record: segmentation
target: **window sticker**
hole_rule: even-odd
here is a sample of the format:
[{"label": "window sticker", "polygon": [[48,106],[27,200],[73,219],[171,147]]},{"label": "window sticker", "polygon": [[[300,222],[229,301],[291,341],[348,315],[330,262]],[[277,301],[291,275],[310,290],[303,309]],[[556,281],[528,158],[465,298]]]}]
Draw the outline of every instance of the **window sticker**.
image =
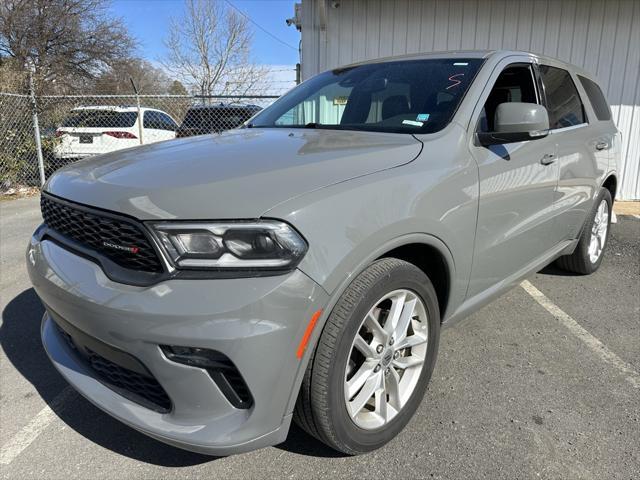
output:
[{"label": "window sticker", "polygon": [[336,96],[338,97],[334,97],[333,102],[334,105],[346,105],[348,101],[348,96]]},{"label": "window sticker", "polygon": [[414,126],[418,127],[422,127],[423,126],[423,122],[408,120],[403,120],[402,124]]},{"label": "window sticker", "polygon": [[419,121],[424,122],[428,120],[430,115],[429,113],[421,113],[417,115],[416,120],[417,121]]}]

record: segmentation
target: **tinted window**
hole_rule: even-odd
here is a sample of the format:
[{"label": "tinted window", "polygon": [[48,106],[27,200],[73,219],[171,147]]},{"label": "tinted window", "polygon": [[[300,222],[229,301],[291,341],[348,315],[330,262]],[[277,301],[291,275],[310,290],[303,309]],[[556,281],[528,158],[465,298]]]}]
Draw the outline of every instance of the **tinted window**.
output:
[{"label": "tinted window", "polygon": [[168,130],[174,131],[177,129],[177,125],[172,118],[168,115],[164,113],[161,112],[157,112],[158,115],[161,122],[163,126],[163,129]]},{"label": "tinted window", "polygon": [[500,73],[486,101],[480,118],[479,131],[484,132],[491,132],[495,131],[495,113],[499,104],[504,103],[517,102],[538,103],[533,73],[530,65],[514,65],[508,67]]},{"label": "tinted window", "polygon": [[121,112],[105,110],[83,110],[74,113],[63,122],[62,127],[106,128],[110,127],[115,128],[128,128],[133,126],[137,118],[137,112]]},{"label": "tinted window", "polygon": [[320,74],[295,88],[262,112],[252,122],[253,127],[297,127],[379,131],[403,133],[431,133],[442,129],[448,124],[482,63],[481,59],[461,59],[435,59],[383,62],[338,69]]},{"label": "tinted window", "polygon": [[228,105],[230,106],[193,107],[188,110],[182,123],[181,128],[186,129],[192,129],[203,133],[228,130],[238,127],[260,109],[258,107],[238,106]]},{"label": "tinted window", "polygon": [[161,112],[155,111],[146,111],[144,114],[144,119],[143,124],[144,128],[156,129],[165,130],[169,130],[174,131],[176,128],[175,124],[168,115]]},{"label": "tinted window", "polygon": [[586,92],[598,120],[611,120],[611,111],[601,89],[595,82],[585,77],[578,75],[578,78]]},{"label": "tinted window", "polygon": [[143,115],[143,127],[146,128],[153,128],[151,129],[159,128],[155,125],[157,124],[156,113],[152,111],[145,111]]},{"label": "tinted window", "polygon": [[586,122],[583,106],[576,87],[569,73],[565,70],[540,64],[539,68],[545,88],[545,92],[547,103],[547,109],[549,114],[550,128],[554,129],[567,127],[580,124]]}]

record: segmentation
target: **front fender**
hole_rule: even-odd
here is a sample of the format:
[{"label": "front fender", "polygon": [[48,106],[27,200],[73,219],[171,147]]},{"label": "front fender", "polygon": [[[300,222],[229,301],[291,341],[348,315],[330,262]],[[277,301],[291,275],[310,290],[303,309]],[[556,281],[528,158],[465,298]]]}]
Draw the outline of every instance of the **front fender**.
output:
[{"label": "front fender", "polygon": [[309,340],[304,354],[300,361],[286,412],[289,413],[293,411],[305,371],[328,318],[339,299],[352,281],[374,261],[388,252],[403,245],[416,244],[423,244],[436,248],[442,255],[446,262],[451,279],[456,277],[453,257],[448,247],[439,239],[431,235],[420,233],[411,233],[391,239],[357,260],[355,253],[348,261],[350,265],[355,263],[355,265],[332,292],[324,308],[320,317],[316,322]]},{"label": "front fender", "polygon": [[477,166],[462,144],[460,132],[453,131],[450,135],[428,142],[419,157],[409,164],[371,174],[310,192],[265,212],[264,216],[286,220],[298,229],[309,243],[309,250],[298,267],[332,295],[334,291],[360,271],[361,266],[391,249],[404,244],[408,235],[424,235],[424,242],[438,248],[449,260],[454,274],[451,279],[450,301],[456,304],[464,299],[472,262],[478,203],[478,175]]}]

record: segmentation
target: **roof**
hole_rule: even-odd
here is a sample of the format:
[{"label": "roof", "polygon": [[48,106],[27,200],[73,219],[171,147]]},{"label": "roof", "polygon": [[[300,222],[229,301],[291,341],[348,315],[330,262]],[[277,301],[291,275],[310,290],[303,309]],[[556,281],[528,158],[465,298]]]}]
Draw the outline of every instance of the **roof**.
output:
[{"label": "roof", "polygon": [[505,58],[511,56],[520,56],[524,55],[534,57],[542,63],[564,67],[589,78],[594,78],[591,74],[581,68],[558,59],[526,51],[510,50],[455,50],[453,51],[446,51],[423,53],[416,53],[378,58],[359,62],[339,67],[340,68],[345,68],[375,63],[380,63],[404,60],[437,59],[456,58],[475,58],[486,59],[492,57]]},{"label": "roof", "polygon": [[[72,109],[72,111],[86,111],[90,110],[103,111],[126,112],[133,111],[137,111],[138,107],[133,105],[120,105],[116,106],[112,105],[95,105],[93,106],[79,106]],[[139,109],[143,111],[148,110],[161,111],[156,109],[141,106]]]},{"label": "roof", "polygon": [[189,109],[208,109],[229,108],[236,108],[259,109],[263,109],[260,106],[251,104],[233,103],[218,103],[214,104],[207,105],[197,104],[189,106]]}]

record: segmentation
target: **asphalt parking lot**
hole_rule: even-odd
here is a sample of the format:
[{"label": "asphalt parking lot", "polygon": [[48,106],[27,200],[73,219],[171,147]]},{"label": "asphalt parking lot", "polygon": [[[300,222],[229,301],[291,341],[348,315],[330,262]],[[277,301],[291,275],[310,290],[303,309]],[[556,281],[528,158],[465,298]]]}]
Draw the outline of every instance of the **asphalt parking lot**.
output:
[{"label": "asphalt parking lot", "polygon": [[29,235],[40,221],[37,198],[0,202],[0,344],[0,470],[3,478],[347,478],[553,478],[640,479],[640,231],[640,219],[630,216],[618,217],[602,267],[592,277],[571,276],[549,267],[454,328],[443,331],[438,362],[426,398],[407,429],[383,449],[364,456],[343,458],[294,428],[285,444],[242,455],[215,459],[175,449],[148,438],[117,422],[72,391],[49,363],[40,343],[39,327],[43,309],[30,286],[23,264],[23,255]]}]

